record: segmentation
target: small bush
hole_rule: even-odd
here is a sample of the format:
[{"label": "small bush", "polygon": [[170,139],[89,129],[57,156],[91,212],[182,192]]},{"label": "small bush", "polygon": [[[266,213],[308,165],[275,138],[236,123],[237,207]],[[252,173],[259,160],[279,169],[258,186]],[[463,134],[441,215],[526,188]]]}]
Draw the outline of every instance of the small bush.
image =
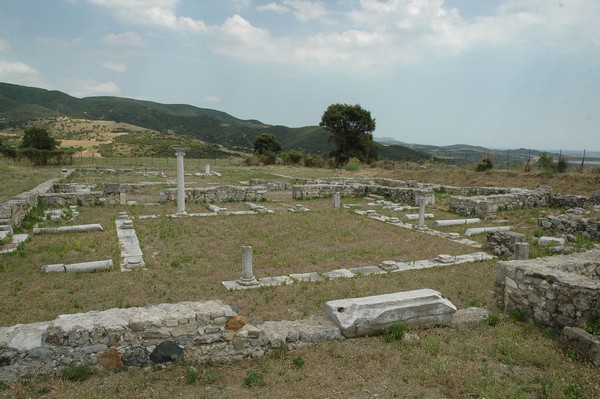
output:
[{"label": "small bush", "polygon": [[561,156],[559,159],[557,166],[557,169],[558,173],[565,173],[567,170],[568,165],[568,161],[566,157]]},{"label": "small bush", "polygon": [[594,309],[591,309],[586,315],[586,321],[582,327],[584,330],[600,339],[600,313]]},{"label": "small bush", "polygon": [[304,358],[300,356],[297,356],[293,358],[293,367],[298,370],[302,369],[304,366],[305,362]]},{"label": "small bush", "polygon": [[500,315],[497,311],[493,311],[488,314],[489,315],[485,318],[485,322],[490,326],[495,327],[499,324],[501,320]]},{"label": "small bush", "polygon": [[291,150],[282,154],[282,162],[287,165],[299,165],[304,157],[304,155],[302,152],[295,150]]},{"label": "small bush", "polygon": [[408,326],[403,322],[397,322],[392,325],[384,334],[384,341],[388,343],[393,341],[397,341],[402,339],[408,330]]},{"label": "small bush", "polygon": [[252,387],[257,386],[262,387],[266,386],[266,383],[262,374],[254,371],[250,371],[247,375],[244,380],[244,384],[248,387]]},{"label": "small bush", "polygon": [[61,374],[62,378],[69,381],[80,382],[87,380],[91,376],[93,372],[91,366],[87,365],[72,365],[66,367],[61,370]]},{"label": "small bush", "polygon": [[480,160],[476,167],[476,171],[479,172],[487,171],[493,169],[493,165],[492,160],[489,154],[484,157],[484,158]]},{"label": "small bush", "polygon": [[344,170],[349,171],[355,171],[359,170],[360,166],[360,160],[359,160],[356,158],[350,158],[350,160],[345,164],[344,169]]}]

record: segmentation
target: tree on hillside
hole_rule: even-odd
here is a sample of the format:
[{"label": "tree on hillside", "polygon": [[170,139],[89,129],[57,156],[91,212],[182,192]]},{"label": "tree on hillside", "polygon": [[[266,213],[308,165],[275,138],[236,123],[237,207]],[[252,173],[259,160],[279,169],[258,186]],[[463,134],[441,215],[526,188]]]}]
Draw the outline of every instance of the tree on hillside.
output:
[{"label": "tree on hillside", "polygon": [[274,135],[270,134],[260,134],[254,139],[253,143],[254,153],[260,155],[276,154],[282,150],[282,144],[276,139]]},{"label": "tree on hillside", "polygon": [[378,151],[372,135],[376,125],[375,120],[371,116],[370,112],[364,109],[359,105],[338,104],[331,104],[323,114],[319,125],[333,134],[330,139],[334,144],[334,148],[330,155],[335,158],[340,163],[344,164],[351,158],[356,158],[363,162],[370,163],[377,160],[378,156]]},{"label": "tree on hillside", "polygon": [[15,163],[17,159],[18,157],[18,153],[15,147],[9,145],[4,143],[0,137],[0,154],[4,156],[4,157],[11,158]]},{"label": "tree on hillside", "polygon": [[21,142],[19,151],[24,155],[32,162],[37,165],[46,165],[49,158],[54,157],[60,158],[63,154],[62,152],[57,149],[59,142],[51,136],[45,128],[37,126],[26,128]]}]

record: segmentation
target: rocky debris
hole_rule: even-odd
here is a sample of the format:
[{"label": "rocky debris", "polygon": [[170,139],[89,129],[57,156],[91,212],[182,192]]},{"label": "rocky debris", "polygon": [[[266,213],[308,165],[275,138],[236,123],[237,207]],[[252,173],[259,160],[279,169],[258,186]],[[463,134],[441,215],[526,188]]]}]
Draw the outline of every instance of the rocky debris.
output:
[{"label": "rocky debris", "polygon": [[171,341],[163,341],[153,350],[149,357],[152,362],[157,363],[173,362],[180,358],[183,354],[183,349],[178,346],[175,342]]},{"label": "rocky debris", "polygon": [[600,239],[600,218],[596,217],[583,217],[578,214],[563,214],[565,215],[554,216],[550,216],[538,219],[538,227],[547,231],[560,231],[569,234],[576,235],[577,233],[581,233],[595,239]]},{"label": "rocky debris", "polygon": [[144,347],[139,346],[128,349],[124,352],[122,356],[122,360],[124,365],[129,366],[146,367],[150,361],[149,353]]},{"label": "rocky debris", "polygon": [[496,231],[494,232],[487,232],[487,247],[491,250],[494,255],[499,256],[513,256],[514,252],[515,244],[519,242],[526,242],[526,235],[510,231]]},{"label": "rocky debris", "polygon": [[97,358],[97,363],[103,366],[108,369],[114,369],[123,366],[123,362],[120,354],[116,348],[112,348],[108,350],[99,354]]}]

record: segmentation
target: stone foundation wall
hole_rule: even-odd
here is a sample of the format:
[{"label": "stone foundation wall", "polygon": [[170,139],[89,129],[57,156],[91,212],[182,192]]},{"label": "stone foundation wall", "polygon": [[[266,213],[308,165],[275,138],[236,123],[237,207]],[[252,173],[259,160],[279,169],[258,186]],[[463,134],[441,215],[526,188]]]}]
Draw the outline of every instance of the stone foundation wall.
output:
[{"label": "stone foundation wall", "polygon": [[[267,190],[265,186],[220,186],[219,187],[197,188],[186,188],[185,192],[186,196],[186,201],[197,203],[228,202],[258,202],[267,200],[266,196]],[[177,189],[169,189],[164,192],[164,199],[167,201],[177,201]]]},{"label": "stone foundation wall", "polygon": [[549,194],[543,191],[518,190],[520,191],[508,194],[500,194],[470,197],[460,196],[454,196],[449,198],[449,207],[450,211],[466,216],[474,216],[486,218],[493,217],[499,209],[518,209],[536,207],[544,207],[550,205],[549,198]]},{"label": "stone foundation wall", "polygon": [[222,362],[248,357],[260,357],[277,349],[283,340],[291,350],[313,343],[343,338],[338,327],[327,319],[315,319],[295,321],[267,322],[257,326],[246,324],[231,307],[218,301],[172,303],[141,308],[115,309],[76,314],[62,315],[52,321],[6,327],[0,327],[0,381],[11,381],[24,376],[47,375],[56,374],[63,367],[75,364],[89,364],[99,367],[109,358],[112,365],[143,366],[150,363],[150,356],[158,344],[168,341],[183,349],[184,356],[203,362]]},{"label": "stone foundation wall", "polygon": [[252,179],[248,182],[250,186],[259,186],[266,187],[270,191],[292,191],[293,184],[276,180],[256,179]]},{"label": "stone foundation wall", "polygon": [[588,252],[542,258],[524,261],[501,261],[497,262],[495,273],[495,298],[500,308],[508,312],[518,308],[527,312],[529,318],[550,327],[558,330],[566,326],[580,326],[585,322],[587,313],[593,309],[600,312],[600,250],[593,250]]},{"label": "stone foundation wall", "polygon": [[544,230],[553,231],[560,231],[564,233],[575,235],[578,233],[585,233],[591,237],[591,238],[600,239],[600,220],[597,218],[588,218],[577,215],[562,215],[558,216],[551,216],[538,219],[538,227]]},{"label": "stone foundation wall", "polygon": [[[562,195],[552,194],[547,187],[541,187],[537,190],[486,188],[461,188],[446,186],[433,187],[437,191],[442,190],[453,193],[458,189],[467,193],[462,195],[449,197],[449,207],[450,211],[466,216],[474,216],[486,218],[494,217],[498,210],[507,209],[518,209],[536,207],[542,207],[571,208],[575,207],[588,208],[596,204],[597,200],[594,196]],[[486,192],[505,191],[504,193],[496,194],[478,194],[474,196],[466,196],[472,193]]]},{"label": "stone foundation wall", "polygon": [[310,199],[331,197],[335,192],[340,192],[342,196],[364,196],[370,194],[384,195],[395,201],[412,204],[416,204],[416,197],[421,196],[427,197],[430,203],[434,203],[435,199],[434,192],[430,189],[382,186],[353,183],[351,184],[318,184],[294,185],[293,190],[293,199]]},{"label": "stone foundation wall", "polygon": [[31,190],[14,197],[0,205],[0,225],[9,225],[13,227],[18,226],[29,212],[32,209],[38,205],[38,197],[41,195],[51,191],[58,179],[51,179],[39,185]]},{"label": "stone foundation wall", "polygon": [[43,194],[38,197],[38,204],[54,207],[61,207],[73,205],[89,206],[98,205],[105,205],[107,204],[112,205],[119,204],[119,195],[106,195],[102,192],[96,191],[98,192],[93,192],[83,193],[79,192],[65,193],[49,193]]}]

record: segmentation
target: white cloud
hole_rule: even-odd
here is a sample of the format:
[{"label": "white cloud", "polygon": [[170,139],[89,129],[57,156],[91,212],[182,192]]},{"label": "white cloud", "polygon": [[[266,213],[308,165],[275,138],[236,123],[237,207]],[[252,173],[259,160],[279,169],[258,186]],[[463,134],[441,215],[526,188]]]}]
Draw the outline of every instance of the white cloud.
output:
[{"label": "white cloud", "polygon": [[127,71],[127,65],[121,63],[111,62],[106,62],[101,65],[105,68],[112,71],[121,73]]},{"label": "white cloud", "polygon": [[600,25],[596,22],[600,13],[600,2],[577,0],[561,3],[549,2],[545,0],[506,0],[490,15],[469,20],[461,16],[459,9],[445,7],[445,0],[359,0],[351,10],[344,13],[329,11],[323,2],[300,0],[283,0],[279,3],[272,2],[256,8],[261,11],[283,12],[286,8],[291,11],[300,22],[317,21],[335,24],[338,29],[327,28],[315,31],[308,36],[276,35],[265,29],[256,27],[248,20],[238,15],[228,18],[224,24],[213,30],[221,35],[217,51],[236,58],[266,63],[275,62],[288,64],[328,68],[337,68],[342,64],[346,70],[358,70],[388,68],[395,65],[419,62],[428,58],[453,56],[477,47],[516,44],[542,45],[558,48],[574,48],[585,45],[600,46]]},{"label": "white cloud", "polygon": [[177,16],[175,9],[180,0],[89,0],[91,3],[105,7],[112,11],[121,20],[131,24],[161,27],[184,32],[207,32],[207,28],[203,21],[194,19],[186,16]]},{"label": "white cloud", "polygon": [[331,23],[332,21],[329,17],[329,13],[325,4],[321,1],[299,0],[283,0],[283,4],[293,9],[293,13],[296,18],[302,22],[307,22],[317,20],[327,23]]},{"label": "white cloud", "polygon": [[216,96],[207,96],[203,97],[202,101],[206,103],[216,103],[220,102],[220,98]]},{"label": "white cloud", "polygon": [[272,2],[267,4],[258,6],[255,8],[259,11],[268,11],[273,12],[278,14],[282,14],[286,13],[290,11],[290,9],[282,5],[275,2]]},{"label": "white cloud", "polygon": [[24,76],[36,76],[40,74],[37,71],[29,66],[21,62],[15,61],[17,62],[8,61],[4,60],[0,60],[0,77],[4,78],[17,75]]},{"label": "white cloud", "polygon": [[109,34],[104,37],[103,41],[111,45],[119,46],[140,47],[144,47],[145,43],[140,35],[134,32],[125,32],[118,34]]},{"label": "white cloud", "polygon": [[40,87],[48,87],[43,81],[39,72],[23,62],[4,60],[0,59],[0,81],[24,85]]},{"label": "white cloud", "polygon": [[77,97],[98,96],[115,95],[119,95],[121,91],[117,84],[111,81],[101,83],[91,79],[87,80],[73,80],[68,83],[72,88],[71,92]]}]

